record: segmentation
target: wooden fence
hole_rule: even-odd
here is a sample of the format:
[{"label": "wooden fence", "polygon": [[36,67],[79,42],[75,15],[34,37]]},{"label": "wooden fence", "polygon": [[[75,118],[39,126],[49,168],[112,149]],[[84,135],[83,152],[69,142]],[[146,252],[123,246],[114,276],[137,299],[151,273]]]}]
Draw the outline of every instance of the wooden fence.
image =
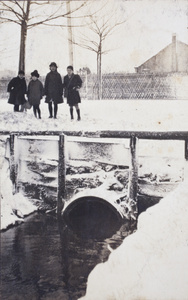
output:
[{"label": "wooden fence", "polygon": [[[139,74],[135,73],[129,74],[118,74],[114,73],[112,74],[102,74],[102,99],[159,99],[181,99],[186,100],[188,92],[188,73],[173,73]],[[98,87],[97,78],[96,74],[80,74],[83,81],[83,85],[80,90],[81,98],[90,100],[94,100],[98,99]],[[0,79],[0,98],[7,98],[7,86],[10,79]],[[39,79],[44,83],[45,77],[43,76]],[[26,78],[28,83],[29,79],[30,78]]]},{"label": "wooden fence", "polygon": [[[118,74],[114,73],[112,74],[102,74],[102,99],[110,99],[114,100],[119,99],[145,99],[152,100],[162,99],[171,100],[180,99],[187,100],[188,86],[188,73],[161,73],[139,74],[135,73],[125,74]],[[98,99],[98,87],[97,78],[95,74],[91,74],[89,75],[81,75],[83,82],[83,86],[80,91],[82,98],[86,98],[89,100],[93,100]]]}]

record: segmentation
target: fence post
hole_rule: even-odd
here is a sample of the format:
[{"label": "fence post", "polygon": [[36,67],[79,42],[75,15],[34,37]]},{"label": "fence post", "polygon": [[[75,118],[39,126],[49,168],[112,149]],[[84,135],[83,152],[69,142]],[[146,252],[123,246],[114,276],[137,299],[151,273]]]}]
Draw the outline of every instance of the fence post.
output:
[{"label": "fence post", "polygon": [[10,178],[12,182],[14,190],[13,189],[13,193],[16,193],[17,191],[17,167],[15,159],[15,143],[16,135],[14,134],[10,134],[10,141],[9,139],[10,147],[10,162],[9,160],[10,164]]},{"label": "fence post", "polygon": [[137,207],[137,200],[138,182],[138,167],[137,150],[138,138],[134,136],[133,135],[130,139],[130,147],[131,161],[129,169],[129,179],[128,192],[128,196],[129,202],[132,207],[132,216],[136,218],[138,210]]},{"label": "fence post", "polygon": [[61,212],[64,206],[64,204],[66,193],[66,175],[65,156],[65,137],[62,133],[61,135],[59,135],[59,148],[58,167],[58,186],[57,205],[57,213],[59,217],[61,214]]},{"label": "fence post", "polygon": [[184,180],[188,180],[188,139],[185,139],[185,161],[184,176]]}]

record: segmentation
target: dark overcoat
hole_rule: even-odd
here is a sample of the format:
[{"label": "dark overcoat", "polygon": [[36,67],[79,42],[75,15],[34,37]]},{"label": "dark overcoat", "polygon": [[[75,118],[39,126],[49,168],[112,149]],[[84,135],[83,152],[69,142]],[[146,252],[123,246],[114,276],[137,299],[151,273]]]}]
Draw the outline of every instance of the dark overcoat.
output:
[{"label": "dark overcoat", "polygon": [[81,100],[80,96],[79,91],[77,91],[82,85],[82,81],[79,75],[75,74],[72,74],[70,78],[67,74],[64,78],[64,81],[63,86],[66,92],[67,99],[67,103],[71,106],[73,106],[81,102]]},{"label": "dark overcoat", "polygon": [[48,103],[52,101],[57,104],[59,103],[63,103],[63,87],[61,75],[56,71],[52,71],[48,73],[45,80],[45,89],[44,87],[46,97],[45,102]]},{"label": "dark overcoat", "polygon": [[21,105],[25,103],[25,95],[27,92],[27,88],[25,78],[22,78],[22,79],[18,76],[16,77],[15,77],[9,82],[7,90],[10,94],[8,101],[8,103],[15,105]]},{"label": "dark overcoat", "polygon": [[41,81],[37,79],[36,81],[32,80],[29,83],[28,87],[28,91],[27,96],[28,94],[28,100],[31,105],[38,105],[40,104],[40,100],[41,100],[44,94],[43,86]]}]

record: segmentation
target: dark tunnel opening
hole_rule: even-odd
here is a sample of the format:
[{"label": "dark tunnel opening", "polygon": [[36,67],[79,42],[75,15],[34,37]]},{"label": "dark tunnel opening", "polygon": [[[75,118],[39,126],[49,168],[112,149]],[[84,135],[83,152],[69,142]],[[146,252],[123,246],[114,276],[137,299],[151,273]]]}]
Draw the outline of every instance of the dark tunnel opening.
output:
[{"label": "dark tunnel opening", "polygon": [[63,214],[63,218],[68,227],[78,234],[88,238],[93,237],[106,237],[110,236],[115,233],[118,229],[122,221],[121,216],[115,207],[108,202],[101,198],[88,196],[86,196],[77,199],[68,205]]}]

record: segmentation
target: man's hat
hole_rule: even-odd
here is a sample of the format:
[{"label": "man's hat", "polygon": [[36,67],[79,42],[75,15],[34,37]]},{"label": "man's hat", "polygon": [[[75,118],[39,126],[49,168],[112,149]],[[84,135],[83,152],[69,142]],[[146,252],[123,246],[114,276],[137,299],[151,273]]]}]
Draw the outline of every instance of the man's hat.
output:
[{"label": "man's hat", "polygon": [[35,77],[39,78],[40,75],[39,74],[37,70],[34,70],[31,74],[31,76],[35,76]]},{"label": "man's hat", "polygon": [[58,68],[56,63],[54,62],[50,62],[52,63],[48,66],[50,67],[55,66],[57,68]]},{"label": "man's hat", "polygon": [[18,75],[23,74],[21,75],[25,75],[25,72],[23,70],[19,70]]},{"label": "man's hat", "polygon": [[71,69],[73,72],[73,65],[72,67],[71,65],[67,67],[67,69]]}]

